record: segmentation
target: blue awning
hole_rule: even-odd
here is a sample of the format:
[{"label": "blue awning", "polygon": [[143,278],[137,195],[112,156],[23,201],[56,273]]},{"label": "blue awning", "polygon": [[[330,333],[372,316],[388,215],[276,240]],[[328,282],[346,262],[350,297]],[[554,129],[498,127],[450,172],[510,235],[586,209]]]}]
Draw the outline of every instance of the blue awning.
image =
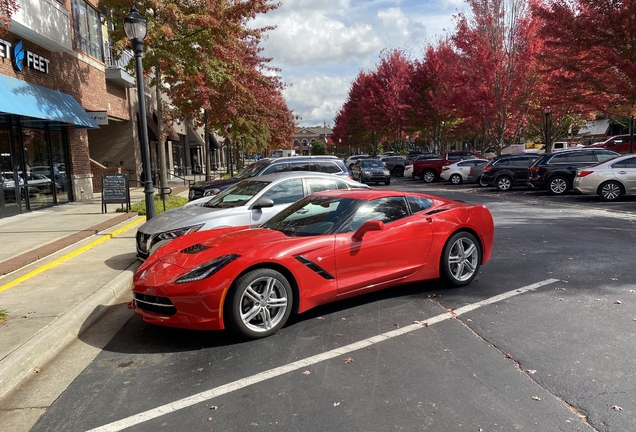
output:
[{"label": "blue awning", "polygon": [[100,128],[72,96],[37,85],[0,74],[0,113],[7,113],[68,124],[80,128]]}]

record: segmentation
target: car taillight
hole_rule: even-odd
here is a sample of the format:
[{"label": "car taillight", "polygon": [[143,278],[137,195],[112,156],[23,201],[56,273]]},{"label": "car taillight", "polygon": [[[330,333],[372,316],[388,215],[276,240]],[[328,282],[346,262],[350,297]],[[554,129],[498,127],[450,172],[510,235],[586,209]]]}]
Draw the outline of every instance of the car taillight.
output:
[{"label": "car taillight", "polygon": [[538,173],[539,171],[539,167],[530,167],[529,170],[532,173]]},{"label": "car taillight", "polygon": [[581,178],[591,174],[594,172],[592,171],[586,170],[577,173],[577,177]]},{"label": "car taillight", "polygon": [[491,171],[492,169],[492,167],[490,166],[486,166],[485,168],[484,166],[482,173]]},{"label": "car taillight", "polygon": [[469,172],[472,173],[474,172],[474,167],[471,167]]},{"label": "car taillight", "polygon": [[442,170],[445,171],[451,169],[448,167],[443,167]]}]

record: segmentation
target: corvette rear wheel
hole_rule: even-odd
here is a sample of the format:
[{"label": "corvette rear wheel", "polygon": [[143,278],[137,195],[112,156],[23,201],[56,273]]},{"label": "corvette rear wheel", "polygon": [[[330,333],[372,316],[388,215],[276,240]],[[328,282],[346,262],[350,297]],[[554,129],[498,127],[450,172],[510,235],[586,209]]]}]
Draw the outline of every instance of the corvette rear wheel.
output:
[{"label": "corvette rear wheel", "polygon": [[457,287],[469,284],[479,272],[482,251],[478,242],[474,235],[464,231],[453,234],[449,239],[444,248],[440,262],[440,272],[443,279],[450,284]]},{"label": "corvette rear wheel", "polygon": [[293,301],[293,292],[287,279],[280,273],[272,269],[258,269],[247,273],[235,281],[229,293],[225,306],[226,325],[239,334],[250,339],[256,339],[270,336],[279,330],[286,322],[291,312]]}]

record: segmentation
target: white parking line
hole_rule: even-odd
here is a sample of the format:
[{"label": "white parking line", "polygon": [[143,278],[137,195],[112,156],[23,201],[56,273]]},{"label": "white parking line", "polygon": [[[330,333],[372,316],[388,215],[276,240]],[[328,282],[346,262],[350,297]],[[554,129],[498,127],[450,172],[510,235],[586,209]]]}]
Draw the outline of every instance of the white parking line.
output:
[{"label": "white parking line", "polygon": [[413,324],[375,336],[301,360],[265,371],[197,394],[102,426],[90,430],[87,432],[113,432],[122,430],[177,411],[214,398],[278,376],[328,360],[420,329],[425,328],[424,324],[430,325],[444,321],[487,305],[495,303],[520,294],[535,290],[542,286],[558,282],[558,279],[552,278],[498,295],[457,309],[452,312],[444,313],[420,322],[420,324]]}]

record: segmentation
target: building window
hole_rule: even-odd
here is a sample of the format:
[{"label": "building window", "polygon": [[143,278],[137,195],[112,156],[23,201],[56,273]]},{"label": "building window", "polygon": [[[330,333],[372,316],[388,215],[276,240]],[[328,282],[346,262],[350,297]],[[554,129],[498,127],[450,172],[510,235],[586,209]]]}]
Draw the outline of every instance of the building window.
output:
[{"label": "building window", "polygon": [[74,40],[75,42],[75,47],[95,58],[103,61],[101,25],[100,13],[95,10],[85,0],[72,0],[73,10],[73,18],[75,34]]}]

